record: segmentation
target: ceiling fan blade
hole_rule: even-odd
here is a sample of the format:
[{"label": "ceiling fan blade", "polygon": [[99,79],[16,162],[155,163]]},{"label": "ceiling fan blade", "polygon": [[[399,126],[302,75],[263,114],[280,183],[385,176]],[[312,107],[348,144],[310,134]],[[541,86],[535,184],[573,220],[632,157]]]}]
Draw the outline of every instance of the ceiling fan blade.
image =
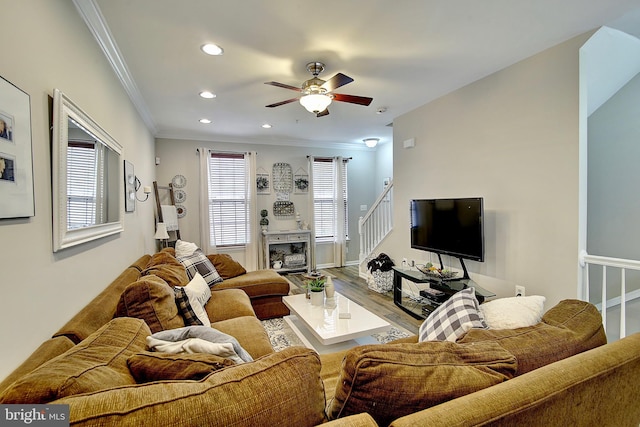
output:
[{"label": "ceiling fan blade", "polygon": [[266,107],[271,108],[287,104],[293,102],[298,101],[299,99],[299,97],[295,97],[297,98],[293,98],[283,101],[268,105],[266,105]]},{"label": "ceiling fan blade", "polygon": [[352,78],[345,75],[341,73],[338,73],[330,79],[325,82],[321,87],[329,92],[330,92],[338,88],[354,81]]},{"label": "ceiling fan blade", "polygon": [[264,84],[270,85],[287,89],[293,90],[299,92],[303,91],[301,89],[301,88],[277,82],[272,81],[270,82],[265,82]]},{"label": "ceiling fan blade", "polygon": [[368,97],[364,97],[351,95],[341,94],[333,94],[333,100],[338,101],[352,103],[367,106],[371,103],[373,99]]},{"label": "ceiling fan blade", "polygon": [[329,115],[329,111],[327,107],[325,110],[316,114],[316,117],[322,117],[328,115]]}]

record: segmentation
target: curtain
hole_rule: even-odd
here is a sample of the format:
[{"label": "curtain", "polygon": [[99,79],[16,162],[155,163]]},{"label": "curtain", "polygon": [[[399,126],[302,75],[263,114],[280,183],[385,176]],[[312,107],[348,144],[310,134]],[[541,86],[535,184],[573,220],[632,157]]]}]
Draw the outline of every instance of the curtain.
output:
[{"label": "curtain", "polygon": [[199,159],[199,178],[200,192],[199,196],[200,232],[200,247],[205,254],[213,254],[217,253],[215,241],[211,241],[210,235],[216,235],[210,232],[214,225],[210,220],[209,203],[209,165],[210,150],[204,147],[198,149]]},{"label": "curtain", "polygon": [[258,269],[260,238],[259,216],[257,206],[256,165],[257,152],[248,152],[245,156],[245,162],[247,182],[246,200],[247,228],[247,241],[245,247],[245,268],[249,271],[253,271]]},{"label": "curtain", "polygon": [[314,191],[314,180],[313,173],[315,156],[308,156],[308,173],[309,177],[308,198],[308,220],[310,231],[310,260],[309,264],[312,272],[316,270],[316,266],[315,249],[316,245],[315,238],[315,219],[314,212],[315,208]]},{"label": "curtain", "polygon": [[334,159],[335,165],[335,198],[334,196],[335,204],[334,208],[335,216],[335,228],[336,232],[334,238],[333,252],[334,258],[334,265],[337,267],[343,267],[346,262],[346,233],[345,226],[346,220],[345,216],[346,192],[345,171],[346,165],[343,157],[337,157]]}]

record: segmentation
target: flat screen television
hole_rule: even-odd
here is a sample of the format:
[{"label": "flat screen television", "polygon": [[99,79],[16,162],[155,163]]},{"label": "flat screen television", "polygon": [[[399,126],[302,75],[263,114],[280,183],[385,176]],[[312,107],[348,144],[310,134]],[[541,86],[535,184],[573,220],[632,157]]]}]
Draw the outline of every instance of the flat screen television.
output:
[{"label": "flat screen television", "polygon": [[440,258],[440,254],[455,256],[460,260],[464,271],[464,278],[468,278],[468,274],[462,260],[467,259],[482,262],[484,261],[484,241],[483,198],[478,197],[474,198],[424,199],[410,200],[411,228],[411,248],[437,253]]}]

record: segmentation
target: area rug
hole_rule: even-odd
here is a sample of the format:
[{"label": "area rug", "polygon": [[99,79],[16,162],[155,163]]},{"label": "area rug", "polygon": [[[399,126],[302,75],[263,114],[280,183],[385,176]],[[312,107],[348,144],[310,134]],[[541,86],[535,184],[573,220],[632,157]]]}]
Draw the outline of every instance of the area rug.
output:
[{"label": "area rug", "polygon": [[[285,348],[292,346],[305,346],[296,335],[287,323],[281,318],[275,318],[261,321],[269,337],[271,344],[275,351],[280,351]],[[410,336],[411,335],[395,327],[391,327],[388,331],[371,335],[380,343],[386,343],[393,340]]]}]

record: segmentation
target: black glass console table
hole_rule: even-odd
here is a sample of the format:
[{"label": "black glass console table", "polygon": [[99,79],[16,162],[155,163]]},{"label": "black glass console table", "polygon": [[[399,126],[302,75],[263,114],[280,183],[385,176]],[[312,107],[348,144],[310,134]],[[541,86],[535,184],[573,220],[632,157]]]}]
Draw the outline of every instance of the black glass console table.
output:
[{"label": "black glass console table", "polygon": [[[428,276],[418,270],[393,267],[394,275],[394,303],[399,307],[409,314],[418,319],[424,319],[440,304],[445,301],[458,291],[471,287],[475,287],[475,294],[477,299],[481,303],[487,298],[495,296],[495,294],[481,287],[471,279],[453,280],[443,280]],[[430,288],[441,292],[444,294],[436,301],[432,298],[423,297],[425,288]]]}]

